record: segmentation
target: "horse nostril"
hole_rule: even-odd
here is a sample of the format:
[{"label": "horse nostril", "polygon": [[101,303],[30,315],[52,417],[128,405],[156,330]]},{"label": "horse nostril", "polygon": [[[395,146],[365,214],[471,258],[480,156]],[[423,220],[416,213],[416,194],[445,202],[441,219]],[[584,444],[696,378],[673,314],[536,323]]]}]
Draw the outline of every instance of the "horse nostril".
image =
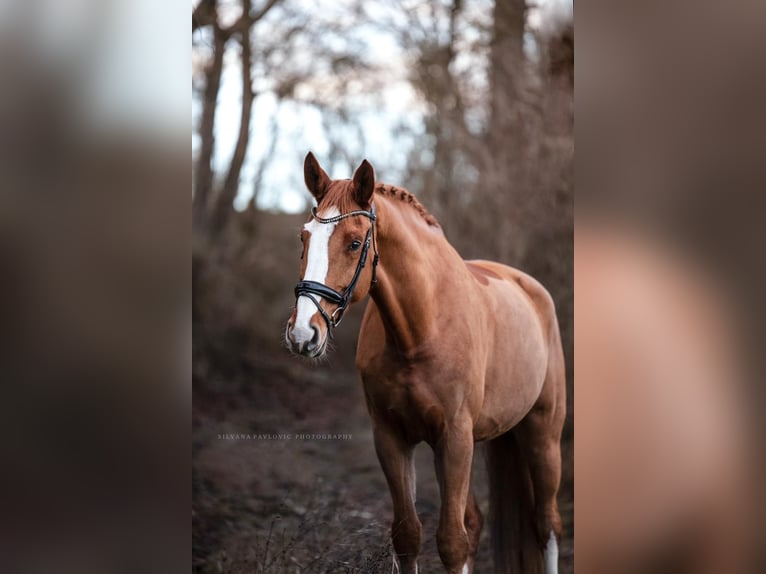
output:
[{"label": "horse nostril", "polygon": [[320,336],[320,332],[319,328],[313,325],[311,325],[312,331],[313,329],[313,334],[312,338],[310,342],[310,347],[313,349],[317,347],[319,343]]}]

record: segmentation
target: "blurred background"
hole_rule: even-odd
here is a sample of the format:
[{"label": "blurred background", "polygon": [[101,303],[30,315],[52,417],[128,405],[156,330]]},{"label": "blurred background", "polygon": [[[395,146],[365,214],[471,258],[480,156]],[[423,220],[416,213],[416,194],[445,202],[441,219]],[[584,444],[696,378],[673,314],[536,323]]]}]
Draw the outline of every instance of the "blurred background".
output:
[{"label": "blurred background", "polygon": [[[334,177],[346,177],[364,155],[374,163],[381,180],[410,187],[437,216],[464,256],[486,256],[513,263],[543,279],[557,300],[572,386],[571,246],[573,42],[570,5],[475,2],[448,3],[254,2],[246,21],[239,2],[191,5],[179,0],[13,0],[0,3],[0,393],[0,533],[0,569],[4,572],[189,572],[189,530],[193,528],[193,571],[388,571],[389,498],[371,444],[360,388],[351,362],[360,308],[346,319],[328,363],[315,367],[289,359],[279,343],[298,269],[298,229],[309,203],[300,178],[302,157],[311,148]],[[576,443],[578,562],[584,572],[704,572],[715,574],[766,571],[763,536],[764,310],[766,76],[763,61],[766,11],[758,0],[648,2],[581,0],[578,4],[576,324],[577,328]],[[572,568],[572,408],[565,438],[563,564]],[[428,533],[434,533],[437,502],[428,450],[418,452],[420,507]],[[250,42],[252,99],[245,146],[242,141],[242,42]],[[424,571],[438,571],[432,534],[426,540]],[[291,440],[252,439],[259,434],[294,433]],[[189,169],[189,108],[192,112],[192,174]],[[193,456],[191,485],[187,455],[191,431]],[[196,292],[190,318],[189,271]],[[190,422],[190,377],[194,387],[193,426]]]},{"label": "blurred background", "polygon": [[[203,0],[192,3],[193,305],[193,567],[195,572],[389,572],[392,564],[388,538],[391,516],[388,490],[374,454],[370,428],[353,359],[363,305],[353,308],[337,333],[329,360],[317,366],[292,358],[282,345],[283,328],[294,304],[293,288],[299,273],[299,230],[312,203],[303,183],[303,157],[311,149],[332,178],[348,178],[364,157],[375,166],[377,180],[408,188],[438,218],[449,240],[465,258],[489,258],[513,265],[535,276],[550,290],[556,302],[567,357],[569,407],[564,439],[564,476],[560,504],[564,517],[563,572],[573,571],[572,383],[574,43],[572,3],[559,1],[423,0],[415,1]],[[418,448],[418,508],[426,528],[422,571],[440,571],[435,539],[439,502],[429,448]],[[483,457],[478,454],[474,471],[483,510],[487,511]],[[489,548],[484,534],[477,572],[489,571]],[[301,434],[337,434],[347,438],[297,438]]]},{"label": "blurred background", "polygon": [[766,572],[763,520],[764,354],[764,210],[766,130],[763,103],[766,99],[766,73],[763,64],[766,6],[749,0],[725,3],[676,0],[660,3],[585,1],[578,3],[576,231],[575,235],[576,405],[578,416],[575,442],[577,565],[584,573],[717,573]]},{"label": "blurred background", "polygon": [[190,338],[189,302],[190,238],[188,131],[190,52],[187,3],[176,0],[158,3],[147,0],[14,0],[0,2],[0,377],[0,455],[3,465],[0,493],[0,570],[4,572],[169,572],[188,561],[189,447],[190,395],[188,382]]}]

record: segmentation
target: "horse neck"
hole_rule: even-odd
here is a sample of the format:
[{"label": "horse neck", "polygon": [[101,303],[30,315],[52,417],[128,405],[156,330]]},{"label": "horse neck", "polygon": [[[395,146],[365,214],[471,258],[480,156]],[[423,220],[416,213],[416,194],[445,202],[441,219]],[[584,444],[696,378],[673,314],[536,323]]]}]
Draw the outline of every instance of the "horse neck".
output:
[{"label": "horse neck", "polygon": [[435,333],[440,305],[444,304],[443,290],[450,270],[463,269],[462,259],[447,241],[439,227],[430,227],[414,208],[398,200],[376,195],[376,205],[378,210],[377,241],[380,263],[378,267],[378,283],[370,294],[381,314],[388,338],[401,351],[406,353],[415,351]]}]

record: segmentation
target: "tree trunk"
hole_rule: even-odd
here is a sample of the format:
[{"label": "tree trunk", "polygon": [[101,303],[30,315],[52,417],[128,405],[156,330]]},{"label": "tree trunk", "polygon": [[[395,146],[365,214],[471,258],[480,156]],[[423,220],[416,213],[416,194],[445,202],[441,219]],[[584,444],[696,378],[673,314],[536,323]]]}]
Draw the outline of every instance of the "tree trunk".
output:
[{"label": "tree trunk", "polygon": [[487,215],[492,226],[503,240],[489,246],[494,257],[507,262],[514,259],[513,252],[520,247],[520,239],[516,223],[519,200],[524,196],[524,155],[528,150],[530,142],[525,124],[524,101],[524,89],[527,82],[524,46],[524,36],[527,13],[526,0],[495,0],[493,26],[489,61],[490,107],[478,194],[488,208]]},{"label": "tree trunk", "polygon": [[203,96],[203,105],[198,132],[201,144],[195,168],[193,204],[193,224],[195,229],[204,227],[207,219],[207,206],[213,185],[213,171],[212,162],[215,144],[215,117],[217,100],[220,84],[226,40],[226,36],[215,21],[213,27],[213,58],[206,72],[206,83]]},{"label": "tree trunk", "polygon": [[519,133],[519,120],[525,77],[524,35],[527,12],[526,0],[496,0],[494,9],[493,34],[490,50],[490,77],[491,119],[488,132],[490,144],[499,143],[511,133]]},{"label": "tree trunk", "polygon": [[250,37],[252,22],[249,15],[251,6],[250,0],[243,0],[243,19],[240,25],[240,41],[242,49],[241,62],[242,102],[238,138],[226,178],[220,191],[216,198],[210,225],[210,231],[213,236],[218,236],[225,227],[233,208],[233,203],[238,191],[241,172],[247,154],[250,137],[250,128],[252,109],[254,99],[251,70],[252,66],[251,42]]}]

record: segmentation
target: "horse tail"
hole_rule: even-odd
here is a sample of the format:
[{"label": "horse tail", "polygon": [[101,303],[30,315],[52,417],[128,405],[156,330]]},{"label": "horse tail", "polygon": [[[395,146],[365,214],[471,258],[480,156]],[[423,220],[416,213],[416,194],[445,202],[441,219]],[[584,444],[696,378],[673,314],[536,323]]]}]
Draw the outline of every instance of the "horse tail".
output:
[{"label": "horse tail", "polygon": [[487,465],[489,481],[490,498],[489,517],[491,542],[496,574],[540,574],[544,573],[543,552],[537,540],[533,489],[528,458],[521,443],[518,429],[513,429],[487,442]]}]

